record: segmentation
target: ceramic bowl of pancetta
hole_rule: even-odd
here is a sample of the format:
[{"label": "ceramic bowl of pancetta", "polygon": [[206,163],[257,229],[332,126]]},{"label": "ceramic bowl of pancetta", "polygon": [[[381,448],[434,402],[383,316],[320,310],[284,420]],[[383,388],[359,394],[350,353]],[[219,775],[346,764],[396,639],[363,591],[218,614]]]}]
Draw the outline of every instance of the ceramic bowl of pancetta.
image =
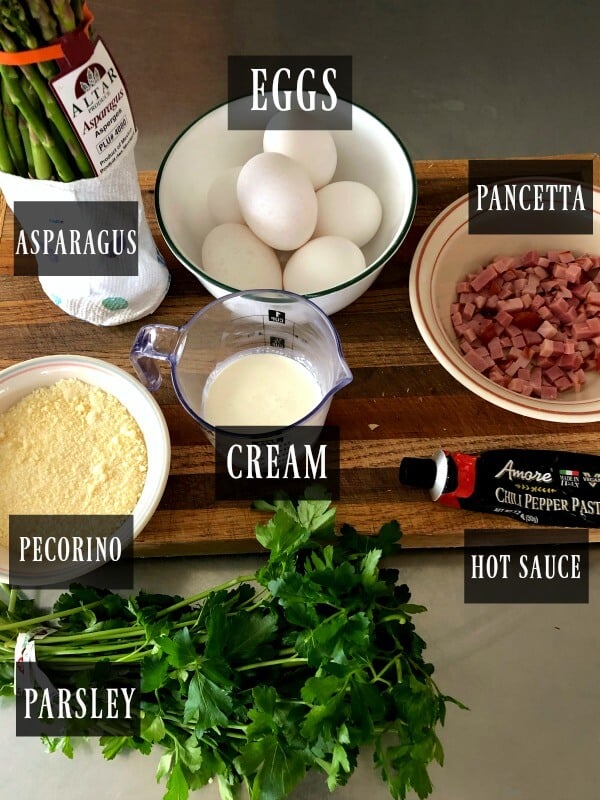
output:
[{"label": "ceramic bowl of pancetta", "polygon": [[413,257],[410,278],[410,303],[421,336],[437,360],[462,385],[484,399],[504,409],[533,418],[557,422],[583,423],[600,421],[600,189],[593,188],[592,234],[469,234],[469,195],[462,196],[441,212],[423,234]]}]

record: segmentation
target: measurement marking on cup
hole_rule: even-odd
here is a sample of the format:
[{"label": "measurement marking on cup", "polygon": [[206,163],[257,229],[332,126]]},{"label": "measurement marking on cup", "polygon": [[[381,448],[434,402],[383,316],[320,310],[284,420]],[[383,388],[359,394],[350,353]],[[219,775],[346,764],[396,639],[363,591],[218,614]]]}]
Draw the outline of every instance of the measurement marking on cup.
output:
[{"label": "measurement marking on cup", "polygon": [[285,312],[269,309],[268,316],[269,322],[273,322],[285,325],[286,321],[286,317]]},{"label": "measurement marking on cup", "polygon": [[285,349],[285,339],[281,337],[270,336],[270,346],[278,348]]}]

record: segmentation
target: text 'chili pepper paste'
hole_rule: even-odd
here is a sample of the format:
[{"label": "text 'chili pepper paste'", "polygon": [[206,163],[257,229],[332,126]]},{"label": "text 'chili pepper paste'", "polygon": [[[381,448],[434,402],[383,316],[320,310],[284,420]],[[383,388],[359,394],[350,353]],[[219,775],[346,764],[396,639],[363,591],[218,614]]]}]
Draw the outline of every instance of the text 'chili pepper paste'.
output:
[{"label": "text 'chili pepper paste'", "polygon": [[399,475],[400,482],[405,485],[429,489],[433,500],[447,506],[508,516],[528,523],[574,527],[600,527],[600,457],[588,454],[547,450],[500,449],[474,455],[439,450],[432,458],[404,458],[400,464]]}]

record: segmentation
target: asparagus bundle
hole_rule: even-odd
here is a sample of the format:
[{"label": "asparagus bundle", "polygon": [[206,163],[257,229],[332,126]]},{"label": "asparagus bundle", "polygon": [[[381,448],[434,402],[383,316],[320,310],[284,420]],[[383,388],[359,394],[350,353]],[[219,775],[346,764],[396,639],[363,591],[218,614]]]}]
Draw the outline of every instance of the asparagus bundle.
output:
[{"label": "asparagus bundle", "polygon": [[[11,66],[0,63],[0,171],[14,174],[25,178],[56,179],[64,182],[93,177],[95,173],[77,136],[47,83],[60,72],[55,61],[40,61],[39,63]],[[84,21],[83,0],[2,0],[0,4],[0,51],[7,53],[43,48],[58,38],[77,29]]]}]

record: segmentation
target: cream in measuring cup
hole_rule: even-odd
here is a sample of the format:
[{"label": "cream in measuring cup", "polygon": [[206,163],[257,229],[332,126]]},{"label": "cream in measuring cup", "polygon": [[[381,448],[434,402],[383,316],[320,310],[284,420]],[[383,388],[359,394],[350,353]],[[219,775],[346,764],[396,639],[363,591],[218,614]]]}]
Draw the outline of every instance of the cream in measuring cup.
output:
[{"label": "cream in measuring cup", "polygon": [[323,391],[311,371],[302,362],[280,354],[260,352],[239,355],[231,358],[211,373],[204,388],[202,404],[202,415],[207,422],[215,427],[239,426],[286,427],[309,415],[322,399]]},{"label": "cream in measuring cup", "polygon": [[352,380],[352,375],[343,357],[338,335],[327,316],[314,304],[302,296],[280,290],[250,290],[224,296],[206,306],[181,328],[164,325],[148,325],[139,330],[130,354],[131,361],[142,382],[153,391],[159,388],[161,379],[156,360],[169,362],[174,387],[179,400],[186,409],[202,426],[211,442],[216,428],[253,427],[275,430],[300,425],[323,426],[333,395]]}]

